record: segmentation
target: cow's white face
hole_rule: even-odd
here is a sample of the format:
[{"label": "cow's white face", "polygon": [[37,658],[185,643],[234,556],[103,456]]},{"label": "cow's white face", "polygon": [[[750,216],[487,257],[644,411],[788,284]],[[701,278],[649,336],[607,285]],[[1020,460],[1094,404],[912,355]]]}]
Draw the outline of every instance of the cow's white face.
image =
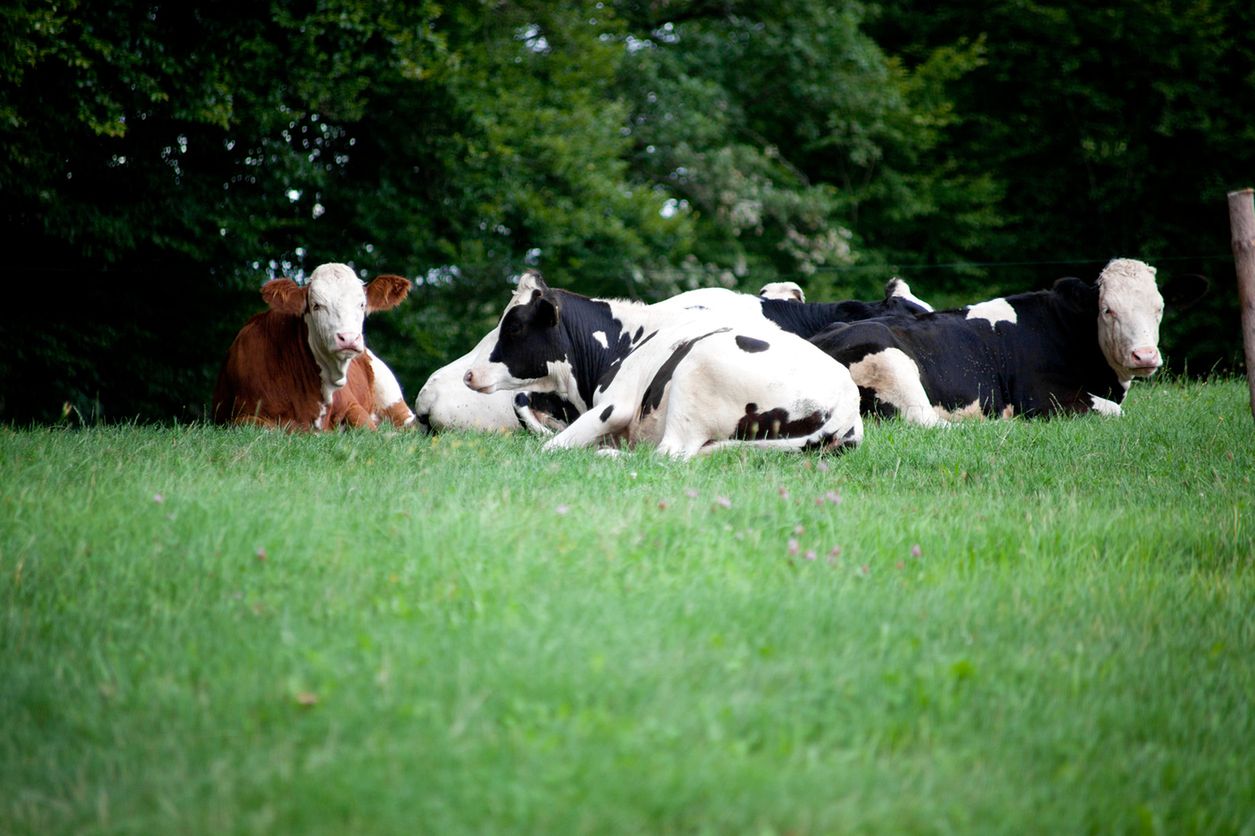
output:
[{"label": "cow's white face", "polygon": [[308,329],[308,342],[317,361],[324,370],[338,369],[341,373],[335,384],[343,386],[343,375],[350,360],[364,350],[363,327],[367,309],[367,299],[364,285],[348,265],[332,263],[320,265],[311,275],[307,288],[307,306],[303,317]]},{"label": "cow's white face", "polygon": [[1158,349],[1159,328],[1164,308],[1164,301],[1156,286],[1155,278],[1156,270],[1143,262],[1130,259],[1117,259],[1110,262],[1099,276],[1098,335],[1100,345],[1108,362],[1122,381],[1152,375],[1163,363]]}]

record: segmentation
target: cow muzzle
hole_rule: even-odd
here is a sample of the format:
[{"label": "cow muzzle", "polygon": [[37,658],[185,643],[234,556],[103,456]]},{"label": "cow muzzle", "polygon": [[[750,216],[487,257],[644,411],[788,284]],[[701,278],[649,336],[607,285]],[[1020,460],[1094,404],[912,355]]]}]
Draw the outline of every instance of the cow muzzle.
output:
[{"label": "cow muzzle", "polygon": [[487,375],[481,371],[477,374],[475,369],[470,369],[464,374],[463,381],[467,387],[477,392],[484,394],[489,394],[496,390],[496,386],[494,382],[486,380]]},{"label": "cow muzzle", "polygon": [[335,351],[339,353],[352,354],[361,354],[365,349],[363,338],[361,332],[337,332],[335,335]]},{"label": "cow muzzle", "polygon": [[1158,369],[1162,364],[1162,359],[1156,347],[1133,348],[1130,355],[1130,369],[1148,374]]}]

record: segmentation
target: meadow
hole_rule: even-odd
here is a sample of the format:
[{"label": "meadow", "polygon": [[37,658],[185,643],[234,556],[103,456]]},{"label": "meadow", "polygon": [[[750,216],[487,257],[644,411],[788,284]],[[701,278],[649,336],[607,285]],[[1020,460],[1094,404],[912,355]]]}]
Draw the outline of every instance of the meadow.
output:
[{"label": "meadow", "polygon": [[969,423],[943,431],[870,421],[862,448],[831,458],[730,450],[682,465],[636,450],[615,460],[584,450],[543,455],[534,437],[354,431],[315,436],[194,425],[0,429],[0,833],[1255,833],[1255,435],[1243,381],[1161,381],[1133,386],[1124,417]]}]

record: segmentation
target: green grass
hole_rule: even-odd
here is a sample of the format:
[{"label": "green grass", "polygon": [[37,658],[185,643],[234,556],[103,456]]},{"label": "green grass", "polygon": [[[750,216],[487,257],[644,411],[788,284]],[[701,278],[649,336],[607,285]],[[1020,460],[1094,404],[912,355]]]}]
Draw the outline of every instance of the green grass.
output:
[{"label": "green grass", "polygon": [[1242,382],[1135,385],[1125,418],[971,423],[945,432],[874,422],[858,451],[833,459],[731,452],[680,465],[637,451],[615,460],[577,451],[547,456],[530,437],[350,433],[315,437],[207,427],[0,430],[0,833],[1076,833],[1253,833],[1255,826],[1255,433]]}]

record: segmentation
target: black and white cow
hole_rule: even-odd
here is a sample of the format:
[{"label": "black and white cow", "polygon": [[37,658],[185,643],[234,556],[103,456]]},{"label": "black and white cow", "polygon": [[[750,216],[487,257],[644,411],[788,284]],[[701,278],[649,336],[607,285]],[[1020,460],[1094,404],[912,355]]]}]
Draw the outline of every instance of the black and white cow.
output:
[{"label": "black and white cow", "polygon": [[[800,287],[790,281],[765,285],[757,296],[720,288],[706,288],[684,292],[648,307],[660,315],[681,312],[685,316],[697,309],[731,317],[760,321],[808,338],[831,324],[894,313],[909,314],[932,311],[930,306],[913,296],[906,282],[896,278],[886,284],[884,299],[875,302],[847,301],[832,303],[802,303]],[[572,404],[550,396],[499,391],[489,394],[471,391],[462,383],[466,372],[482,348],[497,341],[498,329],[493,329],[474,349],[433,373],[418,393],[414,407],[419,425],[429,430],[454,429],[511,431],[523,427],[533,430],[556,429],[572,419]],[[634,304],[610,299],[600,301],[608,305]],[[600,331],[606,349],[610,348],[610,337]]]},{"label": "black and white cow", "polygon": [[729,445],[747,445],[786,450],[854,447],[862,441],[862,422],[858,412],[858,391],[845,368],[808,342],[761,321],[694,308],[665,308],[615,300],[598,300],[547,287],[538,273],[525,273],[500,322],[496,343],[484,347],[464,377],[467,387],[486,394],[503,389],[553,392],[578,406],[584,413],[546,444],[546,449],[587,446],[602,440],[655,443],[660,453],[683,459]]},{"label": "black and white cow", "polygon": [[1121,415],[1120,405],[1133,378],[1151,376],[1162,364],[1157,337],[1165,303],[1156,285],[1154,268],[1136,259],[1113,259],[1093,284],[1074,278],[1059,279],[1051,290],[1018,294],[957,309],[917,315],[881,317],[829,327],[811,340],[849,368],[864,397],[863,413],[900,414],[907,420],[922,425],[934,425],[969,416],[1033,416],[1094,411],[1108,415]]}]

